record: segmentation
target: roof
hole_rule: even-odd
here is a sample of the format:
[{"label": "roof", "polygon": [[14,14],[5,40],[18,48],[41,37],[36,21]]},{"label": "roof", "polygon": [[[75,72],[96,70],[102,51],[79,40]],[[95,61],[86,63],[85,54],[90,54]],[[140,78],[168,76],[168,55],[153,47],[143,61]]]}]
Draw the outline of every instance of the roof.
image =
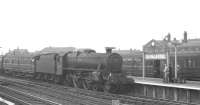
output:
[{"label": "roof", "polygon": [[200,47],[200,38],[196,39],[188,39],[186,43],[184,43],[179,47]]},{"label": "roof", "polygon": [[153,42],[155,47],[162,46],[166,46],[167,45],[167,41],[165,40],[157,40],[153,39],[151,40],[146,44],[143,46],[144,48],[148,47],[152,47],[153,46],[152,44]]},{"label": "roof", "polygon": [[[172,44],[169,43],[174,41],[167,42],[169,41],[163,40],[156,40],[152,39],[152,40],[148,42],[148,43],[143,46],[144,50],[146,48],[152,47],[152,43],[154,43],[154,47],[164,47],[162,48],[167,47],[171,47],[169,48],[174,47]],[[182,40],[182,42],[178,42],[177,40],[177,42],[181,44],[178,46],[179,48],[182,47],[199,47],[200,49],[200,38],[197,39],[188,39],[187,42],[183,42]]]},{"label": "roof", "polygon": [[39,52],[43,54],[44,53],[61,53],[72,52],[76,49],[73,47],[47,47],[43,49]]}]

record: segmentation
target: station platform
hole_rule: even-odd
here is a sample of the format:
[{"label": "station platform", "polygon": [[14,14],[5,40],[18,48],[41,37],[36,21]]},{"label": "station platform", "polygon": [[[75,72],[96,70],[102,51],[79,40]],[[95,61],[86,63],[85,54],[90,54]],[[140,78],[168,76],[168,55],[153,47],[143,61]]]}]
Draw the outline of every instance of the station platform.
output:
[{"label": "station platform", "polygon": [[128,78],[130,78],[134,80],[135,82],[135,84],[132,90],[132,92],[130,92],[132,96],[146,97],[160,99],[175,101],[178,101],[183,102],[187,104],[195,105],[199,105],[200,103],[200,82],[196,81],[186,81],[186,83],[164,83],[162,78],[156,78],[142,77],[128,76]]},{"label": "station platform", "polygon": [[140,84],[152,85],[157,86],[169,87],[176,88],[184,89],[199,90],[200,92],[200,82],[196,81],[186,81],[186,83],[165,83],[164,84],[163,79],[159,78],[153,78],[145,77],[141,77],[129,76],[127,77],[135,80],[135,83]]}]

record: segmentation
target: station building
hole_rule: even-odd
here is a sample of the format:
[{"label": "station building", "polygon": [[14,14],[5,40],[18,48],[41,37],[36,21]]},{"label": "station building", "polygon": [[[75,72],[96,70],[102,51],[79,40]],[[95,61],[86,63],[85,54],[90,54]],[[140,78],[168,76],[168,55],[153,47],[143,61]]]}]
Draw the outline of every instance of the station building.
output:
[{"label": "station building", "polygon": [[[153,65],[153,70],[154,77],[158,77],[159,78],[163,76],[163,71],[165,63],[166,64],[168,64],[172,66],[173,70],[175,69],[175,59],[177,59],[177,65],[181,65],[184,68],[188,68],[186,69],[192,68],[196,68],[200,66],[200,61],[195,59],[193,59],[195,54],[196,56],[200,55],[200,39],[188,39],[187,36],[187,32],[184,32],[183,39],[184,40],[179,41],[174,38],[175,39],[171,40],[171,35],[169,34],[162,40],[157,40],[153,39],[151,40],[143,46],[143,67],[143,76],[145,76],[145,72],[147,72],[147,69],[146,71],[145,66],[149,65]],[[176,56],[175,56],[175,54],[176,52]]]},{"label": "station building", "polygon": [[[194,104],[195,105],[200,104],[200,99],[199,101],[200,96],[199,81],[193,81],[195,77],[195,79],[200,79],[200,39],[188,39],[187,36],[187,32],[184,32],[183,39],[184,40],[179,41],[175,39],[171,40],[171,36],[169,33],[164,39],[160,40],[151,39],[153,40],[151,40],[143,46],[142,59],[143,57],[143,66],[142,70],[143,74],[143,77],[139,77],[131,76],[129,77],[134,79],[136,84],[134,89],[133,95],[135,96],[148,97],[167,100],[171,100],[179,102],[183,102],[183,105],[190,105]],[[162,78],[163,76],[164,65],[167,64],[171,66],[173,71],[175,72],[175,59],[176,57],[176,64],[180,66],[182,71],[189,71],[187,72],[183,72],[186,73],[187,80],[186,83],[165,83]],[[152,65],[154,77],[158,77],[156,78],[151,78],[147,76],[147,72],[150,70],[146,68],[148,65]],[[188,80],[188,78],[192,79],[192,81]],[[142,78],[145,77],[147,78]]]}]

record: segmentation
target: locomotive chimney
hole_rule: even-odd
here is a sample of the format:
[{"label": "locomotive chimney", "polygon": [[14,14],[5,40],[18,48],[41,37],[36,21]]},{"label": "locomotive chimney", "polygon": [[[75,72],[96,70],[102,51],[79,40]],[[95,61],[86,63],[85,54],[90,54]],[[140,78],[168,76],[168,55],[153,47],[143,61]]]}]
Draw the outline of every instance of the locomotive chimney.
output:
[{"label": "locomotive chimney", "polygon": [[184,31],[184,37],[183,42],[186,43],[187,41],[187,33],[188,32]]},{"label": "locomotive chimney", "polygon": [[107,54],[111,54],[112,53],[112,49],[115,49],[115,47],[105,47],[106,51]]}]

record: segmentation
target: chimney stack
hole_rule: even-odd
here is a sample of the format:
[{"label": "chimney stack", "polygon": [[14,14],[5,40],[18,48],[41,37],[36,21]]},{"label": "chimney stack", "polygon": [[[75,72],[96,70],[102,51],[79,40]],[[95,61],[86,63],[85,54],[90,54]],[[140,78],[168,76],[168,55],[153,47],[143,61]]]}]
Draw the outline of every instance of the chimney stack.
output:
[{"label": "chimney stack", "polygon": [[187,38],[187,33],[188,32],[184,31],[184,37],[183,42],[185,42],[186,43],[188,39]]},{"label": "chimney stack", "polygon": [[112,49],[115,49],[115,47],[105,47],[106,51],[107,54],[111,54],[112,53]]},{"label": "chimney stack", "polygon": [[173,41],[177,41],[175,37],[173,40]]},{"label": "chimney stack", "polygon": [[170,42],[171,40],[171,34],[169,32],[167,36],[167,41]]}]

